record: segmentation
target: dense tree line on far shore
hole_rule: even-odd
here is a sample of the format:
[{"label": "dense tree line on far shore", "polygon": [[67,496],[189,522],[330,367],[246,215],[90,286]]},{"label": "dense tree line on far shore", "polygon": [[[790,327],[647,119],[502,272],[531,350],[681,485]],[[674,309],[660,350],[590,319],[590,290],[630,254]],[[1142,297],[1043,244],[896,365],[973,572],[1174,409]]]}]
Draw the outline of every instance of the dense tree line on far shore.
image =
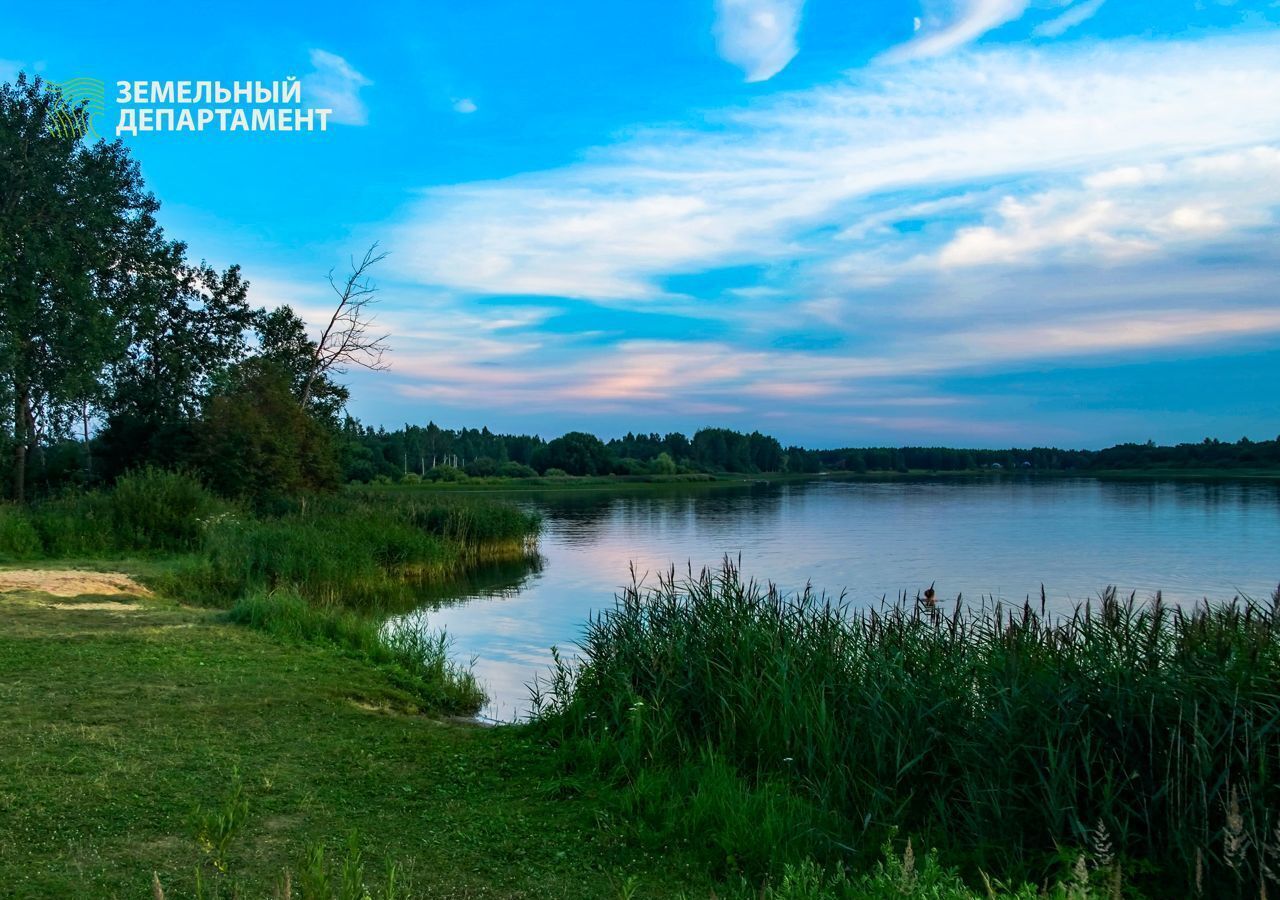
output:
[{"label": "dense tree line on far shore", "polygon": [[364,426],[349,417],[342,428],[343,477],[350,481],[399,480],[406,476],[433,479],[494,476],[529,477],[546,473],[576,475],[655,475],[689,473],[945,472],[998,471],[1080,472],[1165,469],[1280,469],[1280,440],[1225,442],[1215,439],[1169,446],[1129,443],[1095,451],[1051,448],[970,449],[938,447],[872,447],[817,450],[781,445],[775,438],[755,432],[748,434],[721,428],[704,428],[690,438],[680,433],[631,433],[606,441],[584,432],[572,432],[549,441],[535,435],[497,434],[486,428],[442,429],[434,423],[391,430]]}]

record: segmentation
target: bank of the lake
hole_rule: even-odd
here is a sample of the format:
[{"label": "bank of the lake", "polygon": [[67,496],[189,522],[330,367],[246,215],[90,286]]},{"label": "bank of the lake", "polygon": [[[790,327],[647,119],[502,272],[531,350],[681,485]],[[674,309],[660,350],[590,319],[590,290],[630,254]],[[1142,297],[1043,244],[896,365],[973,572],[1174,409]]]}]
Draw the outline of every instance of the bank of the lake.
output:
[{"label": "bank of the lake", "polygon": [[[558,791],[562,781],[544,747],[522,730],[477,728],[436,717],[383,671],[333,644],[289,642],[227,622],[223,614],[150,597],[114,596],[55,597],[36,591],[0,594],[0,707],[5,710],[4,742],[0,742],[0,896],[30,898],[134,898],[151,895],[154,871],[170,899],[194,896],[195,870],[223,892],[236,879],[249,897],[270,897],[283,869],[290,868],[297,889],[307,851],[322,845],[337,877],[351,832],[358,832],[368,884],[382,884],[387,863],[397,863],[405,897],[612,897],[625,877],[635,876],[651,896],[670,896],[685,888],[707,897],[705,875],[680,855],[636,849],[596,826],[603,807],[589,790]],[[230,875],[220,876],[195,837],[192,806],[221,811],[236,771],[248,809],[225,855]]]},{"label": "bank of the lake", "polygon": [[1276,882],[1280,840],[1273,813],[1280,798],[1277,682],[1280,678],[1280,590],[1257,600],[1182,609],[1159,602],[1139,603],[1106,590],[1096,606],[1058,617],[1042,601],[1004,609],[910,601],[861,612],[807,590],[793,596],[746,578],[729,560],[718,570],[633,584],[587,626],[578,658],[556,657],[552,675],[539,684],[534,725],[554,737],[573,768],[594,772],[623,791],[640,831],[709,844],[732,865],[758,873],[807,855],[832,867],[863,859],[881,838],[907,833],[940,848],[978,884],[991,873],[1048,885],[1073,858],[1070,896],[1120,897],[1124,886],[1156,896],[1264,897]]},{"label": "bank of the lake", "polygon": [[[855,676],[840,652],[813,653],[832,631],[820,607],[773,616],[770,601],[715,587],[683,616],[676,607],[596,629],[597,667],[552,684],[547,719],[534,726],[483,728],[444,716],[390,667],[324,635],[293,636],[234,625],[227,615],[120,588],[121,577],[90,572],[0,572],[0,607],[0,702],[10,712],[0,758],[0,886],[12,897],[137,897],[161,887],[166,897],[282,896],[282,872],[308,898],[361,897],[338,888],[349,877],[372,888],[374,897],[761,898],[768,900],[849,900],[924,895],[946,900],[1102,897],[1122,881],[1130,896],[1152,875],[1125,847],[1155,835],[1118,833],[1082,822],[1060,862],[1039,857],[1050,890],[998,888],[996,858],[1016,859],[1059,810],[1036,789],[1039,768],[937,772],[966,751],[963,691],[931,681],[924,670],[948,665],[948,642],[887,622],[878,665]],[[963,830],[936,832],[952,865],[990,858],[970,873],[970,888],[923,849],[930,837],[922,819],[904,833],[893,829],[895,798],[853,832],[839,824],[838,804],[857,800],[857,774],[827,755],[861,752],[830,727],[859,708],[866,741],[900,743],[873,751],[874,765],[898,773],[899,787],[955,792],[970,780],[1028,830],[991,820],[1002,840],[974,844]],[[1049,697],[1076,708],[1061,679],[1017,676],[1022,637],[1003,646],[981,641],[979,671],[1023,686],[1004,699],[1018,722],[1070,729],[1044,706]],[[1275,666],[1274,640],[1255,644],[1263,655],[1212,678],[1223,691],[1247,686],[1253,697],[1204,709],[1249,722]],[[1121,665],[1125,693],[1153,683],[1123,659],[1145,641],[1142,623],[1117,645],[1104,635],[1117,627],[1101,621],[1096,660]],[[1219,634],[1255,642],[1274,632],[1276,619],[1217,619],[1196,652],[1214,673]],[[837,690],[838,703],[823,713],[826,671],[908,690],[886,707],[864,690]],[[1205,812],[1219,821],[1194,845],[1218,861],[1231,852],[1231,809],[1209,799]],[[1227,764],[1248,764],[1243,748],[1275,739],[1206,722],[1198,726],[1228,736]],[[1256,771],[1230,803],[1265,803],[1276,785]],[[1148,721],[1147,707],[1117,698],[1097,709],[1102,726],[1129,707],[1135,726]],[[1086,758],[1068,757],[1062,775],[1109,764],[1105,740]],[[1055,747],[1036,731],[1008,752],[1053,755]],[[1198,762],[1183,773],[1151,772],[1153,778],[1191,780],[1213,774]],[[816,780],[850,778],[847,791],[813,793]],[[1033,665],[1048,674],[1061,651],[1045,647]],[[1246,811],[1240,834],[1252,841],[1260,824]],[[899,741],[909,733],[935,746],[930,753]],[[1217,756],[1191,729],[1189,748]],[[1206,896],[1222,896],[1227,883],[1210,879]],[[787,710],[809,723],[798,730],[784,723]],[[398,892],[383,895],[391,864]],[[697,694],[715,690],[725,709]],[[959,804],[952,816],[984,815]],[[930,815],[927,796],[911,815]]]},{"label": "bank of the lake", "polygon": [[507,503],[403,493],[392,495],[354,489],[333,494],[272,499],[256,504],[229,501],[213,494],[192,474],[144,468],[122,476],[108,489],[68,492],[24,506],[0,504],[0,564],[48,560],[110,560],[131,557],[147,558],[150,585],[187,601],[227,607],[252,592],[287,588],[315,603],[376,611],[413,605],[420,591],[489,563],[527,559],[535,550],[540,517]]},{"label": "bank of the lake", "polygon": [[520,477],[455,475],[453,480],[422,479],[415,476],[400,482],[384,481],[366,485],[353,485],[352,489],[388,493],[436,493],[499,492],[503,493],[662,488],[676,485],[688,487],[752,484],[780,484],[818,481],[879,482],[911,481],[944,478],[983,480],[1023,479],[1071,479],[1179,481],[1280,481],[1280,468],[1171,468],[1060,470],[973,468],[949,470],[926,469],[849,471],[837,470],[810,472],[710,473],[664,475],[569,475]]}]

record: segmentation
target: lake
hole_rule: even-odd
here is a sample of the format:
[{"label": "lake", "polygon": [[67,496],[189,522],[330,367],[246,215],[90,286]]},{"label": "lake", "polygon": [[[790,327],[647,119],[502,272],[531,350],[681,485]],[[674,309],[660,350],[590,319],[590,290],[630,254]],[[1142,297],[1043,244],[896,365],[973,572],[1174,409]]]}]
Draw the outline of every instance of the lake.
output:
[{"label": "lake", "polygon": [[629,565],[652,582],[657,571],[717,565],[724,555],[741,556],[743,573],[798,591],[808,582],[855,605],[871,605],[904,592],[913,597],[933,583],[943,600],[992,598],[1020,602],[1045,586],[1051,607],[1062,610],[1097,595],[1108,584],[1147,599],[1159,589],[1171,601],[1228,600],[1235,595],[1269,596],[1280,580],[1280,484],[1272,482],[1099,481],[1091,478],[1008,477],[955,479],[718,484],[493,494],[539,511],[545,517],[538,562],[488,568],[424,600],[424,608],[398,620],[398,624],[448,631],[458,659],[470,661],[492,698],[482,717],[508,721],[527,712],[529,680],[547,669],[552,644],[570,652],[590,612],[611,606],[615,590],[630,580]]}]

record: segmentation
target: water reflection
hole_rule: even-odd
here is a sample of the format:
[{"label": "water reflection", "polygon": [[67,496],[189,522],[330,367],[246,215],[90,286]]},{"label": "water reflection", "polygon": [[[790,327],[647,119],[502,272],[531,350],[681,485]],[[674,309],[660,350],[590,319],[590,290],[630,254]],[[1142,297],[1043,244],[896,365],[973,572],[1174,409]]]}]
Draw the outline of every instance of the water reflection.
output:
[{"label": "water reflection", "polygon": [[862,606],[936,583],[940,597],[990,597],[1018,603],[1045,583],[1051,605],[1063,610],[1112,584],[1143,599],[1160,589],[1170,601],[1270,594],[1280,577],[1280,486],[1273,483],[1109,481],[1007,477],[994,479],[695,486],[512,495],[511,500],[541,511],[545,524],[539,558],[528,565],[493,566],[429,597],[411,620],[413,627],[447,628],[460,659],[476,658],[476,670],[495,699],[485,714],[504,720],[520,715],[527,706],[526,684],[547,665],[550,645],[571,648],[589,612],[609,606],[633,562],[640,574],[716,564],[725,554],[742,558],[744,572],[795,591],[811,580],[815,588],[847,593],[851,602]]},{"label": "water reflection", "polygon": [[542,572],[545,560],[541,553],[534,552],[519,559],[484,563],[465,574],[421,590],[418,594],[414,608],[433,608],[454,603],[466,602],[476,598],[491,599],[503,599],[515,596],[527,588],[531,581]]}]

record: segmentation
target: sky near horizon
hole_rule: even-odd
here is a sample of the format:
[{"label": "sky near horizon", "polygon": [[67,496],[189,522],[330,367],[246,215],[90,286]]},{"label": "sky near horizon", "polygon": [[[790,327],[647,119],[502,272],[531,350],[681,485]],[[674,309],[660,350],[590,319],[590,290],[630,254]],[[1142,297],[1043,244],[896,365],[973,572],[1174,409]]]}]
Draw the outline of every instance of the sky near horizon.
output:
[{"label": "sky near horizon", "polygon": [[809,446],[896,444],[1103,446],[1121,441],[1275,438],[1280,417],[1280,0],[892,0],[657,0],[644,4],[497,1],[342,4],[68,2],[57,27],[30,4],[0,19],[0,80],[22,69],[54,81],[96,77],[108,86],[99,132],[114,135],[116,80],[302,80],[304,105],[334,109],[325,133],[145,133],[125,136],[162,208],[165,229],[215,265],[242,264],[257,305],[290,304],[315,321],[328,300],[325,273],[377,239],[390,254],[375,272],[383,293],[378,319],[392,335],[391,371],[351,374],[352,412],[368,424],[424,423],[537,433],[695,430],[705,424],[763,431]]}]

